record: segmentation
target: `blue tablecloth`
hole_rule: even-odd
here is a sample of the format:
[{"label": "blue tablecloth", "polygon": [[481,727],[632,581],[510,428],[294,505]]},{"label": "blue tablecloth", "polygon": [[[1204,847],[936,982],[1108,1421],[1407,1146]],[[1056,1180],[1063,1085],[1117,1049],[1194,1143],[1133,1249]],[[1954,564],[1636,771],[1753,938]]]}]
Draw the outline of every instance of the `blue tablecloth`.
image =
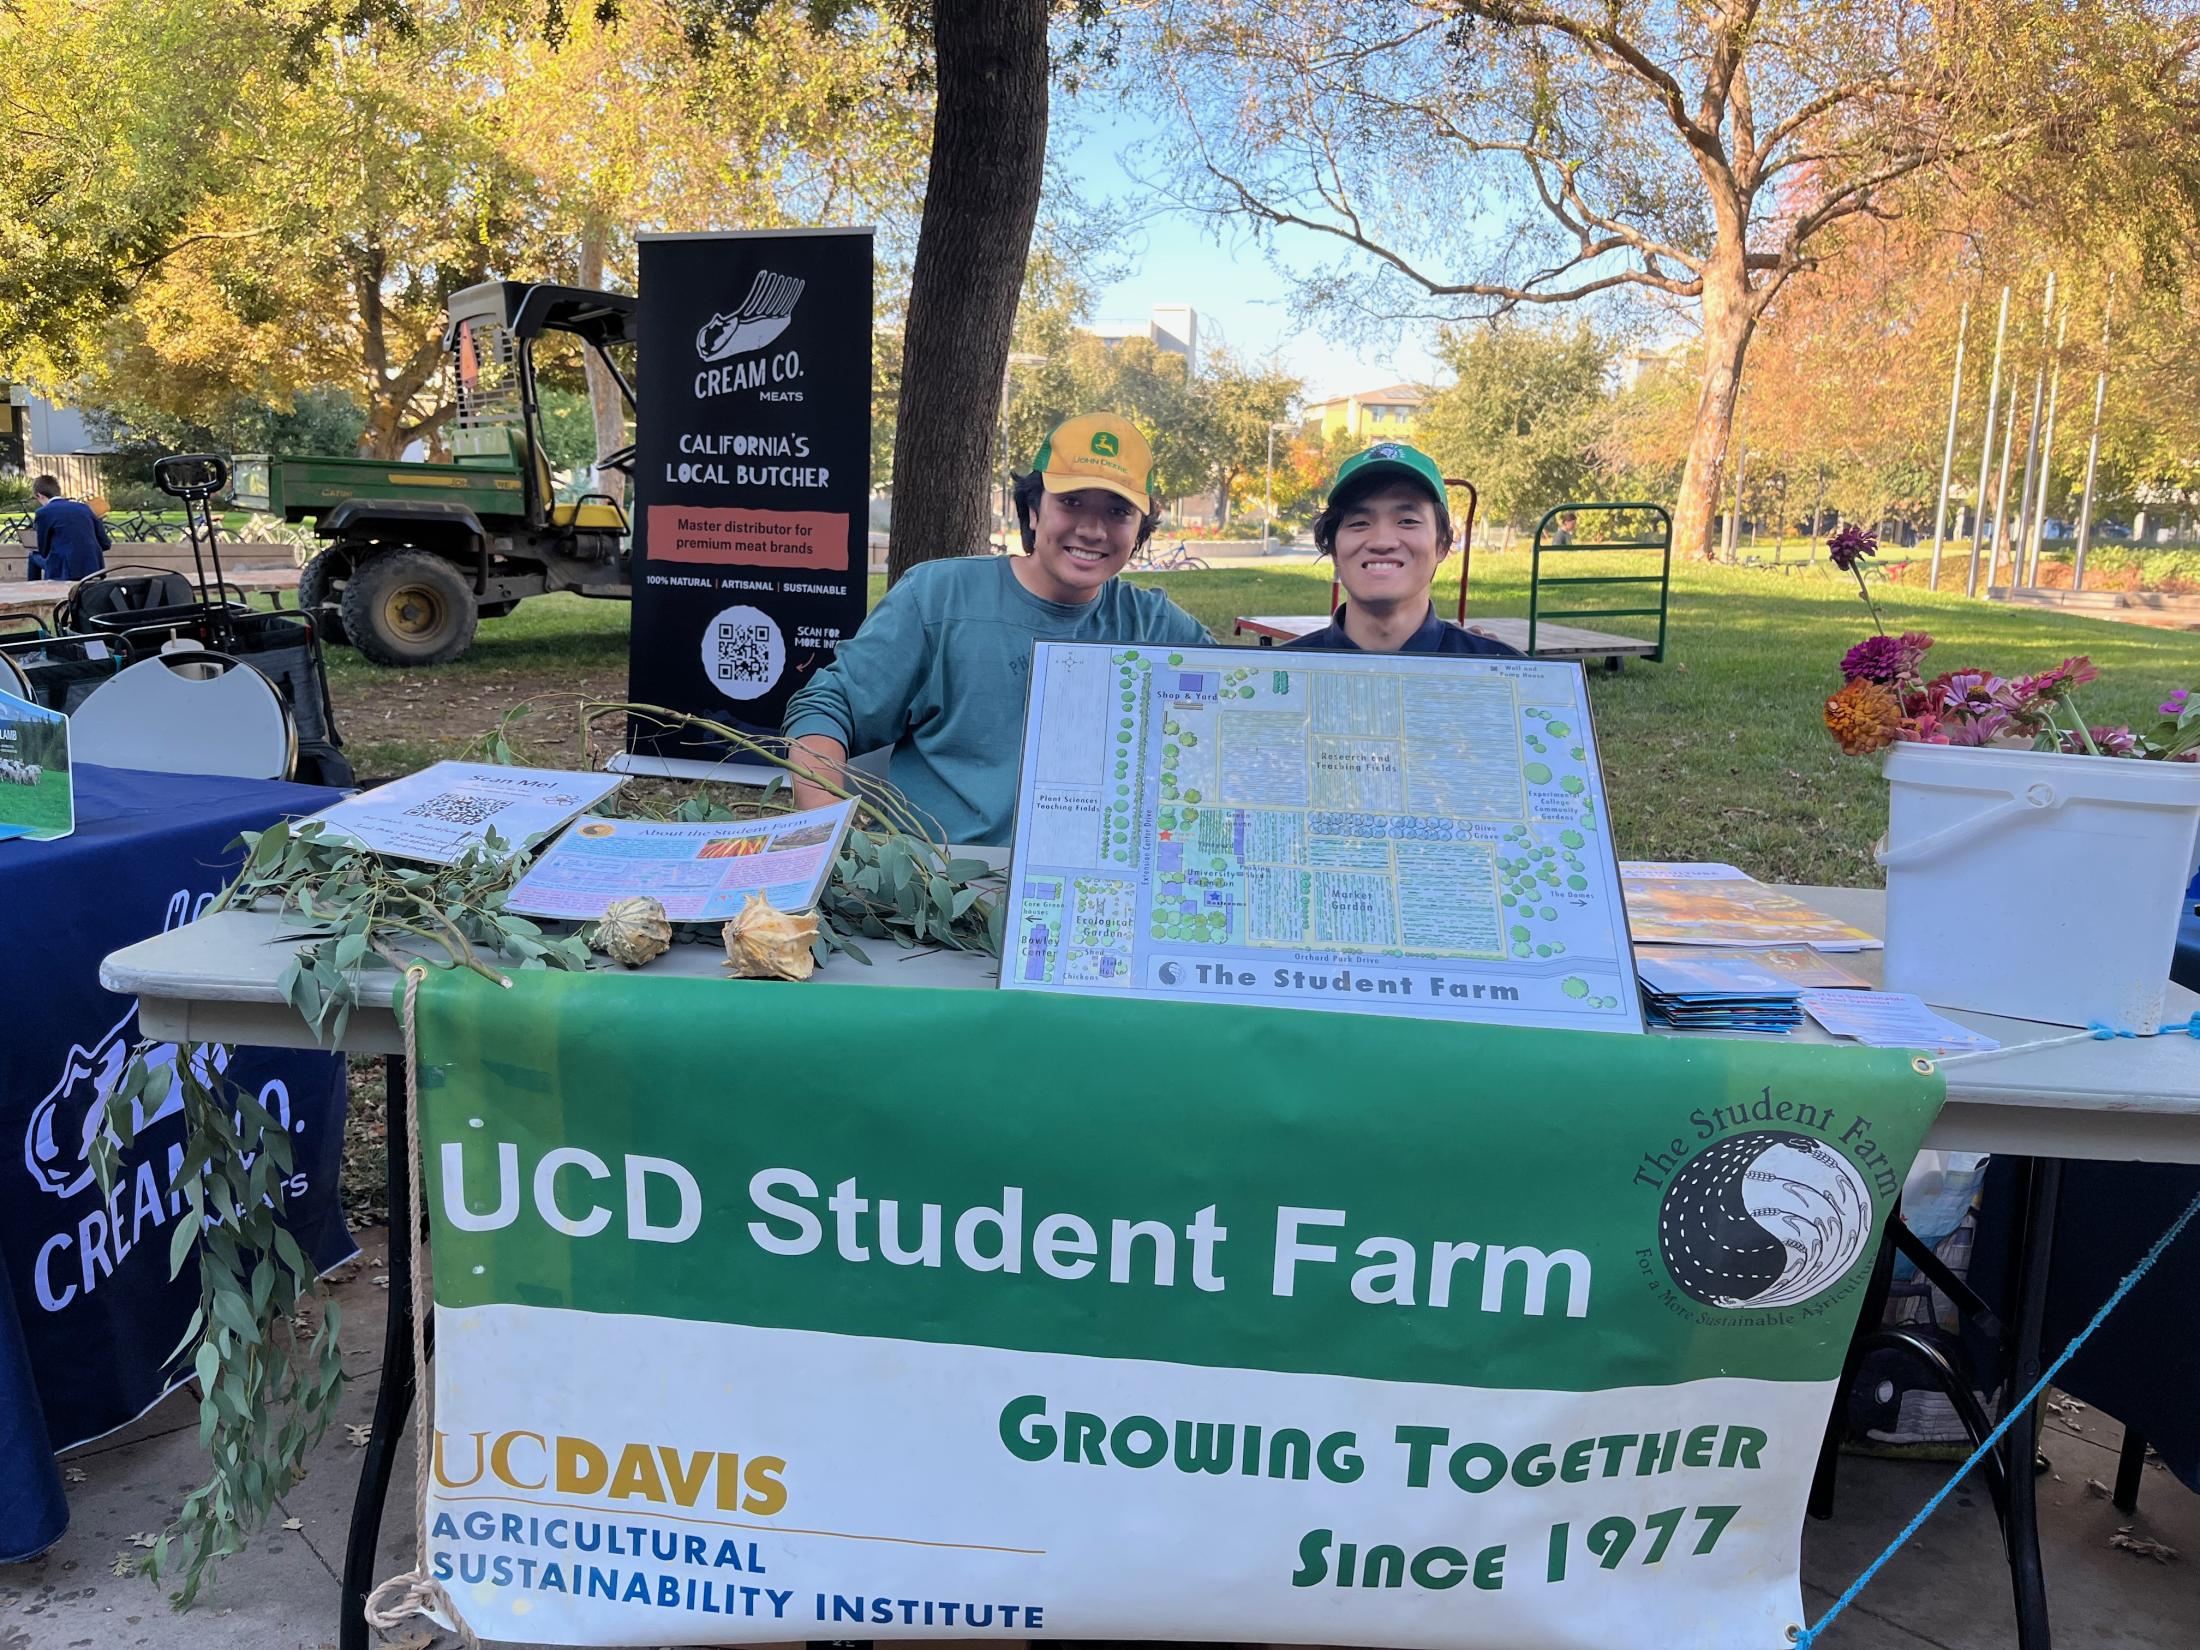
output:
[{"label": "blue tablecloth", "polygon": [[2189,989],[2200,991],[2200,911],[2194,908],[2200,904],[2200,875],[2196,875],[2187,891],[2172,970],[2173,980]]},{"label": "blue tablecloth", "polygon": [[[136,1003],[101,989],[96,972],[106,953],[189,920],[235,870],[237,833],[324,806],[332,793],[314,787],[78,766],[75,835],[55,842],[0,841],[0,1220],[0,1563],[29,1557],[58,1539],[68,1519],[53,1453],[124,1426],[176,1385],[180,1372],[165,1364],[198,1301],[196,1269],[169,1280],[168,1235],[182,1201],[170,1184],[181,1155],[182,1117],[159,1105],[143,1125],[111,1200],[102,1200],[86,1156],[91,1123],[137,1036]],[[346,1089],[336,1056],[239,1049],[225,1072],[291,1125],[296,1169],[288,1191],[294,1233],[318,1265],[334,1265],[353,1252],[337,1195]]]}]

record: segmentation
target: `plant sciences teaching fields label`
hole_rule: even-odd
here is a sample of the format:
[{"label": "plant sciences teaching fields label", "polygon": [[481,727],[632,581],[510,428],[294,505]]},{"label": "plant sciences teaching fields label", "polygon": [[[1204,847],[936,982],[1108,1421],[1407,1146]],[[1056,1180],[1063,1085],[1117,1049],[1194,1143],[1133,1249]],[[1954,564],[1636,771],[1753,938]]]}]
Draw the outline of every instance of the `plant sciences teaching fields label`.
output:
[{"label": "plant sciences teaching fields label", "polygon": [[1487,1647],[1774,1644],[1802,1616],[1797,1573],[1803,1502],[1879,1229],[1942,1095],[1898,1052],[1657,1039],[1068,996],[520,974],[509,991],[457,974],[424,982],[415,1032],[439,1306],[429,1565],[482,1636],[562,1644],[690,1644],[827,1638],[1076,1637]]}]

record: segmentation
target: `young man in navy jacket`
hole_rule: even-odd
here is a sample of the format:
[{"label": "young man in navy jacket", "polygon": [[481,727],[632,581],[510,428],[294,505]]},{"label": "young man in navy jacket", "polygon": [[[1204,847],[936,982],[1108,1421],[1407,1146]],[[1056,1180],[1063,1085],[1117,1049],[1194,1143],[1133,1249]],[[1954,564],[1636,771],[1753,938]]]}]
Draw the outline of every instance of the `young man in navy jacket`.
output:
[{"label": "young man in navy jacket", "polygon": [[33,579],[77,580],[104,569],[104,552],[111,547],[111,538],[104,524],[87,504],[62,497],[57,479],[49,474],[34,479],[31,490],[39,501],[34,516],[36,546],[26,563]]},{"label": "young man in navy jacket", "polygon": [[1436,614],[1429,590],[1438,567],[1451,548],[1452,530],[1441,472],[1427,455],[1403,443],[1382,443],[1346,460],[1334,478],[1325,509],[1312,525],[1318,551],[1332,556],[1346,597],[1325,628],[1282,645],[1288,648],[1346,651],[1427,653],[1521,657],[1517,648],[1443,620]]}]

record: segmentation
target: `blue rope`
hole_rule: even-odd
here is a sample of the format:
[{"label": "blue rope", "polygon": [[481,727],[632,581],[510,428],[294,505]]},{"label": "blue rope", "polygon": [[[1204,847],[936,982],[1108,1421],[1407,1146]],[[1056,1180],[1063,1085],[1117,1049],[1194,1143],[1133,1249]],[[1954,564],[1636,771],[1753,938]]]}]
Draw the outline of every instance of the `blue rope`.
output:
[{"label": "blue rope", "polygon": [[[2035,1401],[2143,1277],[2153,1268],[2167,1248],[2200,1213],[2200,1195],[2196,1195],[2185,1209],[2021,1399],[1882,1552],[1810,1628],[1789,1630],[1789,1642],[1800,1650],[1807,1650],[1936,1510],[1963,1479],[1997,1444],[2019,1419],[2029,1414]],[[2031,1470],[2028,1461],[2016,1470]]]}]

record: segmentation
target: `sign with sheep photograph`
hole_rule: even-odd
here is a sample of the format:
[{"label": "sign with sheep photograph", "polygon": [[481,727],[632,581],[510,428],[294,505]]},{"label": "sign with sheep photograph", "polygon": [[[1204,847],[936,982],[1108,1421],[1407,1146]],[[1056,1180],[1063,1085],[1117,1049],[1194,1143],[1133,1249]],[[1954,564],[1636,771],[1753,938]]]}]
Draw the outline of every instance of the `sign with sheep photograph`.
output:
[{"label": "sign with sheep photograph", "polygon": [[0,840],[23,837],[44,841],[70,835],[74,824],[66,716],[0,691]]}]

